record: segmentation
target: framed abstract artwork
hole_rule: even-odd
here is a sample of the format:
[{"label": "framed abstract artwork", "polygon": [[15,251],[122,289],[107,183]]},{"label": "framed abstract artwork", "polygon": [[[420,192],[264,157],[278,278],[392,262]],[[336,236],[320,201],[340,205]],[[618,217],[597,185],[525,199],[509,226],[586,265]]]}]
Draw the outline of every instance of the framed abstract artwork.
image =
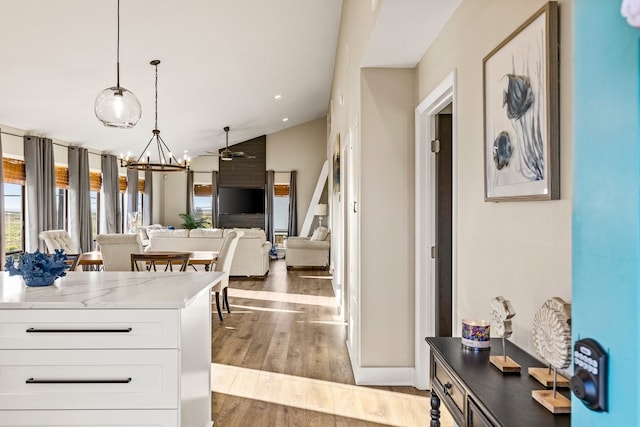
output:
[{"label": "framed abstract artwork", "polygon": [[510,35],[483,59],[484,146],[485,184],[485,201],[554,200],[559,198],[559,116],[558,9],[557,2],[549,2]]}]

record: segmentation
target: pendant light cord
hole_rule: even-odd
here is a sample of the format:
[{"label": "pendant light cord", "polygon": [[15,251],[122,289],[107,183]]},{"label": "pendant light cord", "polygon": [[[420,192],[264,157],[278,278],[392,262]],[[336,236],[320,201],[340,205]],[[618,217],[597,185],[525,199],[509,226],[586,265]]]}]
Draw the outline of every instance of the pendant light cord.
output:
[{"label": "pendant light cord", "polygon": [[119,56],[120,32],[120,0],[117,0],[117,83],[116,87],[120,88],[120,83],[119,76],[120,78]]},{"label": "pendant light cord", "polygon": [[158,130],[158,78],[158,65],[156,62],[155,67],[155,129]]}]

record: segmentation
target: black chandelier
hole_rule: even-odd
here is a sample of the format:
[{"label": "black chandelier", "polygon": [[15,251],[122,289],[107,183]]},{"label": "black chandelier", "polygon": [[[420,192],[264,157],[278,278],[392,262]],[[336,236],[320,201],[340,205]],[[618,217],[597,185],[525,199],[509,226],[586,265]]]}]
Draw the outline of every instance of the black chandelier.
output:
[{"label": "black chandelier", "polygon": [[[120,166],[130,169],[145,171],[170,172],[173,171],[188,171],[190,166],[190,158],[185,155],[182,159],[178,160],[171,151],[161,137],[158,127],[158,64],[160,64],[160,60],[154,60],[149,63],[155,67],[155,127],[152,131],[153,135],[138,157],[134,160],[128,153],[126,157],[122,154],[120,156]],[[152,157],[150,147],[153,142],[157,150],[157,156]]]}]

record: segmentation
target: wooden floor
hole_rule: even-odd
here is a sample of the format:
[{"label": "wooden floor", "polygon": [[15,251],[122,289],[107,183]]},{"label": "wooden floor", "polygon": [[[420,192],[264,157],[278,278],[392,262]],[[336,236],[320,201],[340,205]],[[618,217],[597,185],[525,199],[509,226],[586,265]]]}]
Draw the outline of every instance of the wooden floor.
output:
[{"label": "wooden floor", "polygon": [[[212,339],[212,387],[213,393],[212,416],[216,427],[239,426],[429,426],[429,394],[410,387],[367,387],[355,386],[346,346],[346,326],[338,314],[328,272],[316,270],[295,270],[288,273],[282,260],[271,263],[270,273],[264,281],[243,279],[230,281],[229,297],[232,313],[225,314],[225,320],[220,323],[214,307]],[[442,426],[451,426],[450,419],[444,413]]]}]

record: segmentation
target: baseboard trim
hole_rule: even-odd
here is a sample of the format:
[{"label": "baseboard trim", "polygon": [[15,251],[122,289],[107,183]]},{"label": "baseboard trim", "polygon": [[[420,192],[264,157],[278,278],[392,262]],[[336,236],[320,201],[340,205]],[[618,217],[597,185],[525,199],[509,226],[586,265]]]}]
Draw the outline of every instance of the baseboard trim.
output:
[{"label": "baseboard trim", "polygon": [[357,385],[395,386],[414,386],[414,367],[359,367],[357,373],[354,369],[354,375]]},{"label": "baseboard trim", "polygon": [[353,362],[356,360],[353,356],[353,350],[347,340],[347,348],[356,385],[389,386],[415,386],[414,381],[415,371],[414,367],[362,367],[358,366]]}]

